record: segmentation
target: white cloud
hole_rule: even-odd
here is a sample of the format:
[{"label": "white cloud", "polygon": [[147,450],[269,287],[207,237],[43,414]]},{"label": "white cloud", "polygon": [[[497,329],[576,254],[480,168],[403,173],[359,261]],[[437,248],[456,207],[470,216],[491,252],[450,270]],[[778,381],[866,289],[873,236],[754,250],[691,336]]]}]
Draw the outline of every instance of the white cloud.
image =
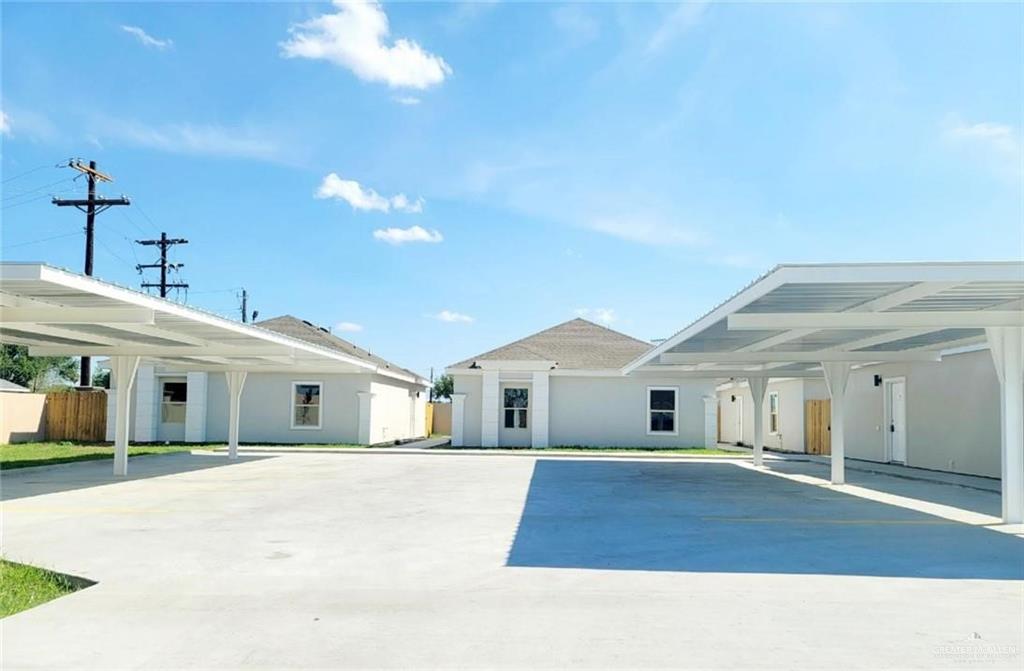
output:
[{"label": "white cloud", "polygon": [[282,55],[289,58],[322,59],[350,70],[363,81],[382,82],[393,88],[423,89],[442,83],[452,70],[442,57],[424,51],[416,42],[400,38],[389,44],[385,41],[390,32],[388,17],[377,0],[334,0],[336,13],[322,15],[290,27],[290,38],[281,44]]},{"label": "white cloud", "polygon": [[421,99],[417,97],[413,96],[398,96],[394,98],[394,101],[402,105],[407,106],[413,106],[421,104]]},{"label": "white cloud", "polygon": [[711,0],[696,0],[682,3],[670,13],[654,32],[648,41],[647,48],[648,53],[658,51],[678,36],[686,32],[699,23]]},{"label": "white cloud", "polygon": [[427,230],[417,225],[407,228],[393,228],[378,229],[373,232],[373,237],[378,240],[391,244],[396,245],[413,242],[438,243],[443,242],[443,236],[438,230]]},{"label": "white cloud", "polygon": [[652,245],[667,246],[698,246],[704,242],[704,236],[697,232],[681,226],[643,217],[619,217],[615,218],[597,218],[589,220],[585,224],[587,228],[632,242]]},{"label": "white cloud", "polygon": [[92,135],[98,140],[113,138],[136,145],[179,154],[210,155],[271,160],[280,156],[280,148],[276,143],[249,129],[209,125],[199,125],[187,123],[152,126],[132,121],[104,118]]},{"label": "white cloud", "polygon": [[1010,125],[992,122],[969,123],[952,114],[942,123],[942,135],[946,142],[961,148],[979,160],[987,164],[995,174],[1017,185],[1024,173],[1024,163],[1022,157],[1024,150],[1019,133]]},{"label": "white cloud", "polygon": [[334,199],[343,200],[357,210],[388,212],[392,210],[408,213],[422,213],[424,201],[421,197],[413,201],[404,194],[398,194],[389,198],[381,195],[371,188],[362,186],[358,181],[344,179],[335,173],[329,173],[322,181],[316,192],[315,197],[319,199]]},{"label": "white cloud", "polygon": [[360,324],[352,322],[340,322],[334,325],[334,330],[341,332],[359,332],[363,331],[364,327]]},{"label": "white cloud", "polygon": [[8,116],[4,111],[0,110],[0,135],[10,136],[11,132],[10,120]]},{"label": "white cloud", "polygon": [[148,34],[141,27],[126,25],[120,25],[122,30],[132,35],[142,44],[147,47],[154,48],[160,50],[164,50],[173,46],[173,41],[169,39],[162,39],[156,38]]},{"label": "white cloud", "polygon": [[989,148],[998,152],[1014,154],[1020,151],[1020,144],[1014,129],[1009,125],[991,122],[967,123],[955,117],[951,117],[945,122],[944,135],[949,140],[957,142],[971,143]]},{"label": "white cloud", "polygon": [[443,310],[435,314],[429,316],[440,321],[451,323],[471,323],[475,320],[473,317],[453,311],[447,310]]},{"label": "white cloud", "polygon": [[617,319],[614,309],[610,308],[577,308],[574,312],[578,317],[602,324],[609,325]]}]

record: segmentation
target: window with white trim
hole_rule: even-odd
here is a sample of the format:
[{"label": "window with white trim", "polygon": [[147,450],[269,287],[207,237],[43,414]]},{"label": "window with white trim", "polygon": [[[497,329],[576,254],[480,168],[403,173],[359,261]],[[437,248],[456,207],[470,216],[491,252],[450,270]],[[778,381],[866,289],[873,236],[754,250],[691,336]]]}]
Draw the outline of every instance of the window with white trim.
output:
[{"label": "window with white trim", "polygon": [[504,400],[504,427],[509,429],[513,428],[526,429],[528,424],[527,416],[528,412],[528,400],[529,392],[527,388],[514,388],[506,387],[503,394]]},{"label": "window with white trim", "polygon": [[647,434],[677,434],[676,417],[678,410],[678,387],[647,387],[647,416],[648,423]]},{"label": "window with white trim", "polygon": [[779,434],[779,392],[769,392],[769,432],[772,434]]},{"label": "window with white trim", "polygon": [[291,398],[291,429],[320,429],[322,425],[322,382],[293,382]]}]

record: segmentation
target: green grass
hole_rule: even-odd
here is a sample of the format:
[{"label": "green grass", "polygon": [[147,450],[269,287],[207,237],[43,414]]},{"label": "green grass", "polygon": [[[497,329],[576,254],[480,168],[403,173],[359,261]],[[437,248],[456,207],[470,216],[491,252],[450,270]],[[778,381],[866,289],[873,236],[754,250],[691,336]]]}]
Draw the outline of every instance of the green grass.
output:
[{"label": "green grass", "polygon": [[612,454],[637,454],[652,455],[681,454],[699,456],[743,456],[743,452],[726,450],[715,448],[692,447],[680,448],[619,447],[603,447],[571,445],[569,446],[553,446],[546,448],[514,447],[496,448],[458,447],[444,446],[437,449],[483,449],[510,450],[528,452],[570,452]]},{"label": "green grass", "polygon": [[77,590],[88,585],[85,581],[31,566],[16,563],[0,559],[0,618],[28,609]]},{"label": "green grass", "polygon": [[[47,442],[0,445],[0,470],[6,470],[34,466],[58,464],[90,460],[113,459],[113,446],[105,443],[78,443],[66,442]],[[196,445],[149,445],[129,446],[129,457],[154,454],[161,454],[191,451]]]}]

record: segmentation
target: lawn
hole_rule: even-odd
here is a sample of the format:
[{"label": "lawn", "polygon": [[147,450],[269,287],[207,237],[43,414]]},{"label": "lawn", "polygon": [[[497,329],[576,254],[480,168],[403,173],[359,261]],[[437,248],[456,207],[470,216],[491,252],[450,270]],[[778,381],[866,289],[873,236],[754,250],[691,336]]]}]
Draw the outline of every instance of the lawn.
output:
[{"label": "lawn", "polygon": [[46,570],[0,559],[0,619],[57,598],[86,586],[86,582]]},{"label": "lawn", "polygon": [[[5,470],[33,466],[47,465],[99,459],[113,459],[113,446],[109,444],[80,444],[69,442],[40,442],[5,445],[0,445],[0,470]],[[129,446],[129,457],[190,451],[195,445],[149,445]]]}]

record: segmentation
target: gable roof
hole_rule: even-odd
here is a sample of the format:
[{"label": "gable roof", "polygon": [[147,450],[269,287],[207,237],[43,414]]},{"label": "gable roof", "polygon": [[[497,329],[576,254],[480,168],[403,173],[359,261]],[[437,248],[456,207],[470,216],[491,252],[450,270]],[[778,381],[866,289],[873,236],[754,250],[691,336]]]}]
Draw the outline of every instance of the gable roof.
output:
[{"label": "gable roof", "polygon": [[577,318],[452,365],[450,369],[469,368],[475,361],[555,361],[559,369],[619,369],[651,348],[651,344],[586,320]]},{"label": "gable roof", "polygon": [[8,380],[4,379],[0,379],[0,392],[9,392],[26,393],[31,391],[30,389]]},{"label": "gable roof", "polygon": [[258,327],[352,356],[374,364],[380,367],[408,374],[420,381],[424,380],[419,374],[399,366],[328,332],[326,330],[291,315],[285,315],[254,323]]}]

